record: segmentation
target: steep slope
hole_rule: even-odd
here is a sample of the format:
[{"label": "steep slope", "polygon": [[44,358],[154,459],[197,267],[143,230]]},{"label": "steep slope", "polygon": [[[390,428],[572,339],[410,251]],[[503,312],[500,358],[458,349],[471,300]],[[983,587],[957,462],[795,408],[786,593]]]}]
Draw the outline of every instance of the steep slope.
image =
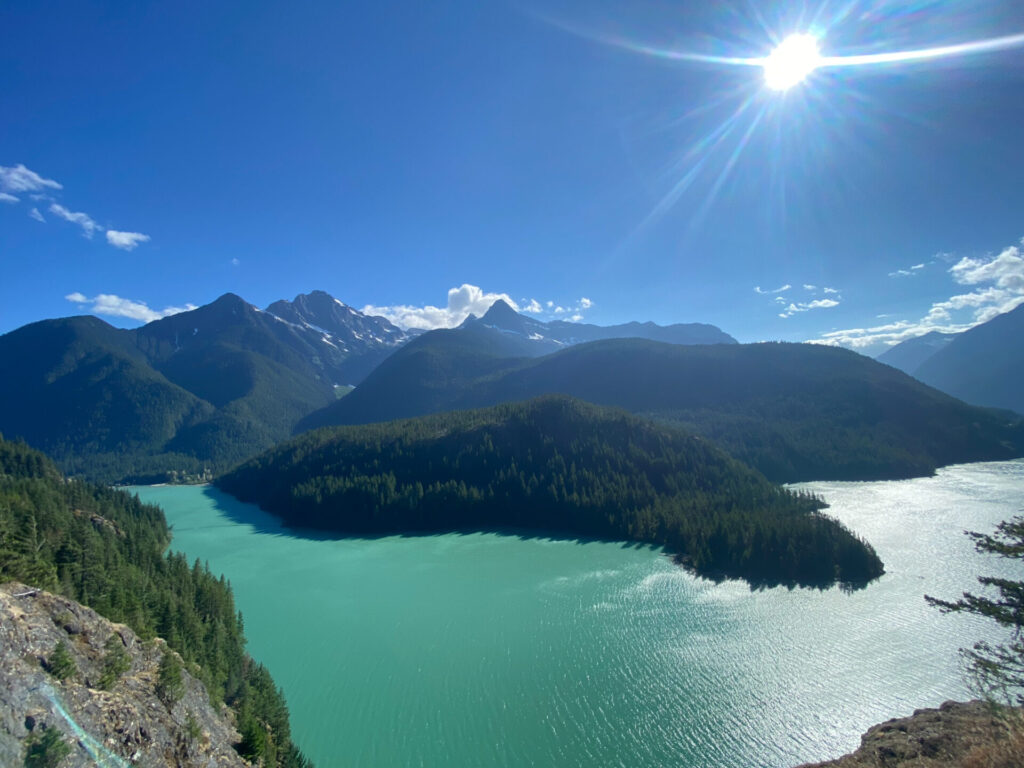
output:
[{"label": "steep slope", "polygon": [[321,342],[319,354],[334,377],[335,383],[358,385],[366,375],[397,348],[418,334],[402,330],[383,317],[367,316],[322,291],[314,291],[308,294],[299,294],[293,301],[281,300],[269,305],[266,311],[286,321],[313,341]]},{"label": "steep slope", "polygon": [[915,375],[917,370],[923,363],[956,338],[957,334],[943,333],[935,331],[907,340],[892,347],[876,357],[878,361],[896,368],[910,375]]},{"label": "steep slope", "polygon": [[109,482],[128,480],[149,481],[185,475],[195,478],[224,468],[288,436],[299,418],[334,401],[338,369],[329,363],[333,344],[322,336],[257,309],[229,293],[210,304],[130,330],[117,329],[93,317],[79,317],[35,323],[0,337],[0,431],[51,452],[65,470]]},{"label": "steep slope", "polygon": [[882,479],[924,475],[944,464],[1015,457],[1024,453],[1024,425],[1003,415],[968,406],[893,369],[846,350],[813,345],[778,344],[682,346],[634,339],[591,342],[539,358],[504,362],[476,373],[460,374],[460,355],[435,353],[431,333],[420,338],[416,356],[408,354],[413,345],[395,355],[351,395],[302,421],[301,425],[355,424],[441,410],[478,407],[550,393],[563,393],[598,404],[616,406],[680,424],[714,441],[773,480],[786,482],[815,479]]},{"label": "steep slope", "polygon": [[[0,439],[0,583],[18,581],[83,603],[107,619],[128,625],[137,636],[147,641],[159,635],[183,659],[192,675],[206,685],[208,701],[231,706],[242,740],[238,751],[254,760],[263,757],[269,767],[300,768],[309,765],[290,739],[287,706],[265,668],[254,662],[244,651],[245,641],[229,584],[197,563],[191,565],[181,553],[164,554],[171,536],[161,509],[141,503],[136,496],[109,488],[63,478],[53,463],[43,455],[23,445]],[[93,689],[98,681],[92,659],[80,644],[92,641],[70,608],[71,616],[57,622],[69,636],[66,645],[76,644],[72,660],[82,662],[81,669]],[[0,713],[0,728],[21,738],[27,712]],[[113,673],[106,684],[116,694],[119,677]],[[0,690],[10,691],[7,674],[0,676]],[[7,636],[1,646],[17,639],[16,632]],[[186,712],[171,713],[180,724]],[[54,656],[48,655],[49,668],[54,672]],[[54,683],[62,695],[70,689]],[[0,623],[5,632],[11,630],[6,620]],[[130,722],[123,724],[129,735],[133,727]],[[105,644],[110,634],[95,639]],[[59,680],[74,676],[54,673]]]},{"label": "steep slope", "polygon": [[914,375],[927,384],[976,405],[1009,409],[1024,415],[1024,316],[1024,304],[983,324],[957,335],[950,343],[923,362]]},{"label": "steep slope", "polygon": [[131,332],[119,330],[94,317],[75,317],[34,323],[0,337],[0,427],[7,435],[20,436],[32,444],[51,453],[73,471],[81,468],[78,459],[83,456],[114,456],[131,453],[149,453],[166,445],[181,429],[187,429],[212,416],[215,407],[155,371],[134,344]]},{"label": "steep slope", "polygon": [[697,572],[705,575],[745,578],[755,583],[829,584],[838,581],[863,583],[883,573],[874,551],[833,520],[816,513],[822,502],[781,489],[700,439],[671,428],[566,397],[550,396],[526,402],[367,426],[319,430],[263,454],[218,479],[218,486],[246,501],[257,502],[292,525],[364,534],[409,531],[475,530],[509,526],[663,545]]},{"label": "steep slope", "polygon": [[226,294],[211,304],[150,323],[134,332],[136,343],[157,370],[171,380],[213,404],[218,410],[210,419],[179,432],[167,446],[170,451],[191,453],[219,464],[232,463],[285,437],[300,417],[334,400],[331,376],[317,352],[321,352],[289,324],[250,305],[233,294]]},{"label": "steep slope", "polygon": [[459,328],[431,331],[410,342],[387,359],[358,387],[342,399],[301,419],[294,429],[297,433],[325,425],[369,422],[416,416],[450,408],[459,394],[473,387],[478,380],[517,368],[532,351],[532,343],[517,335],[505,333],[472,319]]},{"label": "steep slope", "polygon": [[[180,697],[167,702],[158,694],[159,665],[165,654],[175,654],[161,641],[145,643],[127,626],[107,621],[93,611],[69,599],[11,582],[0,587],[0,765],[12,766],[29,764],[22,759],[29,745],[41,743],[51,729],[66,746],[67,757],[59,764],[65,768],[136,763],[151,766],[194,766],[211,765],[243,768],[248,764],[231,746],[241,740],[231,723],[211,706],[208,693],[202,684],[183,668]],[[77,671],[64,681],[56,681],[41,663],[63,642]],[[121,651],[125,672],[115,684],[101,686],[106,659],[110,657],[109,642]],[[108,760],[100,763],[90,755],[88,746]],[[71,720],[87,734],[83,738],[72,729]],[[121,762],[110,762],[105,753],[114,754]],[[63,750],[51,745],[50,754]]]}]

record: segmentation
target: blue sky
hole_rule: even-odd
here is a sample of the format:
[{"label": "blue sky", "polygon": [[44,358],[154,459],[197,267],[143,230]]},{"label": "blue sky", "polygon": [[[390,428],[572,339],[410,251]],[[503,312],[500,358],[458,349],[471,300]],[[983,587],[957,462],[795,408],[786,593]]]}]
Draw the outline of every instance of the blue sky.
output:
[{"label": "blue sky", "polygon": [[500,2],[490,0],[250,3],[11,1],[0,12],[0,333],[35,320],[94,310],[118,326],[235,292],[258,306],[318,288],[411,325],[453,322],[499,293],[548,317],[576,317],[603,324],[633,320],[713,322],[743,341],[828,339],[868,350],[930,328],[962,328],[1024,300],[1024,46],[887,66],[822,69],[784,94],[765,89],[760,68],[682,61],[637,48],[759,58],[790,32],[813,32],[826,55],[875,54],[1024,34],[1024,6],[1017,0],[884,0],[829,2]]}]

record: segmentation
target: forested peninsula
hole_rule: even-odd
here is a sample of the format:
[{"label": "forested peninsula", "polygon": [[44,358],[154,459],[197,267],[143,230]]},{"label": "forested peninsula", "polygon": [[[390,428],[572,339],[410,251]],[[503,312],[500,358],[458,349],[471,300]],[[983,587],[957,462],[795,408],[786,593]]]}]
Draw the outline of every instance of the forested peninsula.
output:
[{"label": "forested peninsula", "polygon": [[21,444],[0,439],[0,582],[17,581],[69,597],[113,621],[126,624],[142,639],[161,637],[184,660],[193,676],[204,684],[212,704],[229,704],[242,738],[236,749],[244,758],[280,768],[306,768],[311,765],[291,740],[288,712],[284,698],[265,668],[246,655],[241,615],[236,612],[230,584],[196,562],[190,565],[181,553],[165,553],[172,538],[162,511],[125,492],[63,477],[46,456]]},{"label": "forested peninsula", "polygon": [[244,501],[257,503],[290,525],[358,535],[513,528],[584,537],[641,542],[661,546],[694,572],[712,578],[743,578],[753,584],[827,585],[839,582],[861,585],[883,574],[883,565],[871,546],[819,510],[825,506],[820,499],[776,486],[701,438],[612,409],[595,406],[564,396],[544,396],[530,401],[384,423],[316,430],[260,455],[216,480],[216,485]]}]

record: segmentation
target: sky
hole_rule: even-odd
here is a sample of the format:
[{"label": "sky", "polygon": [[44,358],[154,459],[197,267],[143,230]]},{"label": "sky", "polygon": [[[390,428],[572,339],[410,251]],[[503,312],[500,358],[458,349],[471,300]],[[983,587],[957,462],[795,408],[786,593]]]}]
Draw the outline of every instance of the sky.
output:
[{"label": "sky", "polygon": [[[742,341],[776,340],[837,342],[870,354],[930,329],[960,330],[1024,301],[1024,37],[1024,4],[1017,0],[861,0],[705,2],[701,0],[491,0],[247,3],[8,0],[0,15],[0,334],[40,319],[92,312],[123,328],[208,302],[229,290],[258,306],[318,289],[408,327],[455,325],[499,296],[543,320],[712,322]],[[761,60],[791,34],[811,34],[825,57],[870,56],[999,39],[1003,45],[894,63],[821,67],[784,92],[767,87]]]}]

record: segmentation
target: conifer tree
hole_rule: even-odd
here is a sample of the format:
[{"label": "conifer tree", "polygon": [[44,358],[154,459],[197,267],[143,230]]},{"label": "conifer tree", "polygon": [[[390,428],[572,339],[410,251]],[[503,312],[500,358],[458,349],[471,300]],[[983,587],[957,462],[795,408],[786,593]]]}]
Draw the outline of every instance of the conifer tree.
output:
[{"label": "conifer tree", "polygon": [[[960,600],[949,602],[926,596],[928,602],[946,612],[966,612],[990,619],[1010,631],[1009,639],[1002,643],[976,642],[971,649],[961,649],[968,662],[975,680],[986,696],[1001,699],[1008,703],[1024,706],[1024,581],[982,575],[978,580],[983,587],[993,588],[999,596],[993,597],[965,592]],[[1024,561],[1024,517],[1016,516],[999,524],[994,535],[968,532],[979,552]]]}]

